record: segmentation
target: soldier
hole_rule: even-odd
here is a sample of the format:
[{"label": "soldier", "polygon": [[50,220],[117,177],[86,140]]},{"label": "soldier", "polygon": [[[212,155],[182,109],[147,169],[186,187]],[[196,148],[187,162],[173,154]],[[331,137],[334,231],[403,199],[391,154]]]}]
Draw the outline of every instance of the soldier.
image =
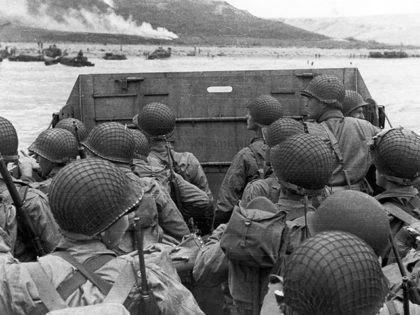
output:
[{"label": "soldier", "polygon": [[307,134],[296,134],[272,148],[270,160],[272,161],[274,172],[282,188],[277,205],[278,209],[287,213],[286,217],[286,221],[289,231],[289,242],[287,254],[293,252],[299,245],[304,240],[310,235],[307,229],[307,216],[315,210],[310,199],[323,195],[325,186],[328,182],[334,169],[334,156],[330,147],[319,137]]},{"label": "soldier", "polygon": [[[263,130],[263,136],[268,147],[266,151],[266,156],[265,161],[267,166],[271,168],[270,155],[271,148],[282,142],[292,135],[299,133],[304,133],[304,125],[296,120],[289,118],[280,118]],[[247,184],[243,193],[241,202],[244,206],[253,199],[259,196],[263,196],[266,197],[274,203],[278,202],[280,195],[281,187],[272,169],[271,172],[265,179],[256,179]]]},{"label": "soldier", "polygon": [[[374,198],[361,192],[355,191],[342,191],[329,196],[320,206],[315,213],[308,216],[308,226],[312,236],[313,235],[334,230],[349,233],[358,237],[365,241],[373,250],[377,256],[381,259],[387,255],[389,247],[389,225],[387,216],[381,204]],[[384,306],[380,314],[389,314],[393,315],[398,314],[397,309],[402,314],[403,307],[401,289],[402,280],[400,268],[395,264],[386,266],[383,270],[390,283],[390,293]],[[408,266],[410,263],[410,268],[413,272],[409,277],[409,289],[415,284],[416,268],[412,268],[416,265],[415,250],[410,257],[409,254],[403,261],[403,266]],[[420,314],[420,308],[414,305],[410,305],[411,314]],[[417,304],[420,300],[413,300]]]},{"label": "soldier", "polygon": [[266,147],[262,137],[262,128],[269,125],[278,119],[283,116],[283,107],[278,100],[268,95],[262,95],[254,100],[252,100],[248,106],[247,121],[247,129],[255,132],[256,138],[252,139],[250,145],[240,150],[234,157],[219,190],[218,199],[215,211],[214,226],[215,227],[222,223],[226,223],[230,217],[234,207],[241,199],[247,183],[257,178],[263,178],[264,174],[264,163]]},{"label": "soldier", "polygon": [[[149,138],[150,148],[149,160],[148,161],[151,166],[160,167],[164,166],[169,172],[169,179],[163,180],[163,183],[167,183],[167,187],[172,197],[188,222],[192,217],[202,234],[206,234],[210,232],[213,218],[213,197],[209,187],[205,173],[197,158],[191,152],[176,152],[168,142],[169,135],[174,131],[176,119],[172,110],[167,106],[161,103],[155,102],[144,106],[137,117],[136,123],[140,130],[144,132]],[[207,196],[206,198],[202,193],[203,191]]]},{"label": "soldier", "polygon": [[358,236],[371,246],[377,255],[383,257],[388,247],[389,231],[389,225],[387,217],[380,203],[373,197],[358,191],[347,190],[335,193],[324,200],[314,213],[308,214],[308,225],[311,236],[321,232],[334,230],[347,232]]},{"label": "soldier", "polygon": [[[377,171],[376,176],[377,184],[386,190],[382,193],[374,197],[382,203],[388,213],[390,222],[392,235],[395,237],[402,227],[420,219],[420,199],[418,195],[418,191],[413,185],[413,181],[420,177],[420,137],[412,131],[401,128],[386,130],[374,137],[371,149]],[[398,241],[399,245],[400,255],[404,257],[410,247]],[[391,252],[386,263],[390,263],[395,262],[395,258]]]},{"label": "soldier", "polygon": [[[60,170],[53,180],[49,197],[53,214],[59,224],[64,236],[55,252],[40,258],[37,262],[8,265],[5,271],[3,284],[6,288],[2,293],[2,303],[11,308],[14,314],[44,314],[49,311],[70,307],[82,306],[117,300],[121,301],[133,314],[145,314],[144,304],[140,301],[144,298],[144,276],[140,282],[136,255],[130,255],[117,257],[113,251],[107,248],[106,244],[118,242],[128,226],[128,218],[126,214],[135,209],[142,201],[143,194],[134,187],[122,171],[109,162],[98,159],[85,159],[70,164]],[[146,275],[160,314],[203,314],[189,291],[179,283],[175,273],[169,275],[168,271],[150,262],[146,256]],[[147,221],[148,217],[140,217],[142,224]]]},{"label": "soldier", "polygon": [[[47,253],[52,251],[58,243],[61,237],[58,227],[52,215],[49,205],[47,196],[37,189],[30,188],[26,182],[14,179],[13,180],[22,201],[21,211],[25,212],[25,217],[29,219],[33,229],[25,222],[22,215],[16,216],[16,222],[18,231],[17,234],[16,246],[14,246],[14,257],[22,261],[34,261],[41,253],[37,252],[34,242],[34,236],[38,239],[43,252]],[[0,116],[0,151],[6,164],[10,162],[15,162],[18,158],[17,152],[18,146],[18,139],[16,131],[10,121]],[[11,204],[13,201],[6,184],[5,179],[0,179],[0,196],[5,203]]]},{"label": "soldier", "polygon": [[342,103],[345,97],[345,89],[343,84],[337,77],[329,75],[320,75],[312,79],[308,86],[300,93],[309,100],[307,104],[308,112],[308,118],[315,120],[317,124],[308,128],[310,133],[320,134],[323,138],[329,139],[334,149],[338,161],[338,165],[329,183],[333,191],[348,189],[369,191],[369,187],[366,187],[364,180],[371,164],[371,160],[367,142],[381,130],[367,121],[358,119],[351,117],[344,117],[342,110]]},{"label": "soldier", "polygon": [[370,104],[363,100],[363,98],[360,94],[355,91],[351,90],[346,90],[345,93],[345,97],[342,104],[343,108],[342,111],[344,116],[348,117],[352,117],[360,119],[365,119],[364,112],[364,107],[365,107]]},{"label": "soldier", "polygon": [[40,190],[48,196],[52,178],[56,175],[58,171],[68,163],[76,159],[78,154],[78,144],[76,139],[70,131],[63,129],[47,129],[41,133],[31,145],[28,150],[29,152],[33,154],[41,170],[41,174],[46,180],[39,182],[35,182],[32,171],[32,167],[23,167],[22,163],[19,166],[22,171],[23,178],[31,182],[31,186]]},{"label": "soldier", "polygon": [[[284,273],[284,292],[278,291],[276,292],[279,297],[282,314],[289,315],[293,314],[300,315],[306,314],[321,315],[327,314],[332,315],[350,315],[357,314],[376,315],[383,306],[388,290],[386,281],[376,256],[370,247],[361,239],[351,234],[339,231],[322,232],[305,241],[288,259]],[[263,315],[269,314],[263,311]]]},{"label": "soldier", "polygon": [[[112,162],[122,170],[129,179],[132,185],[141,187],[146,195],[152,197],[153,202],[150,206],[157,209],[159,224],[167,236],[174,238],[174,242],[182,240],[183,236],[189,234],[188,228],[183,219],[182,215],[170,197],[160,184],[153,179],[145,177],[141,178],[132,172],[131,167],[134,155],[135,147],[135,141],[131,132],[124,125],[114,122],[110,122],[97,125],[91,131],[86,139],[82,144],[87,150],[88,155],[92,155]],[[134,250],[132,242],[132,235],[127,233],[124,243],[125,245],[121,244],[124,248],[118,248],[124,252],[129,252]]]}]

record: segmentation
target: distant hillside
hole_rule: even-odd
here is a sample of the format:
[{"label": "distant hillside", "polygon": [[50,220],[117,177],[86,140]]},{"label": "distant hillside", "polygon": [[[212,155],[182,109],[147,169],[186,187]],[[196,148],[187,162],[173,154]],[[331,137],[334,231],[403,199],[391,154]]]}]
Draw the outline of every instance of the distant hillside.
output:
[{"label": "distant hillside", "polygon": [[359,40],[368,41],[375,41],[395,45],[413,45],[420,46],[420,14],[409,14],[405,15],[380,15],[376,16],[354,17],[327,18],[307,19],[283,19],[284,22],[306,30],[322,34],[335,38],[345,38],[352,37]]},{"label": "distant hillside", "polygon": [[[361,47],[380,48],[378,43],[367,44],[359,41],[335,41],[325,36],[277,21],[258,18],[245,11],[237,9],[224,1],[207,0],[50,0],[16,0],[2,6],[0,0],[0,25],[5,22],[10,22],[10,24],[0,28],[0,41],[74,41],[129,44],[144,43],[179,44],[198,45],[275,46],[288,47],[286,46],[333,48],[356,48]],[[14,6],[21,8],[20,10],[10,10]]]}]

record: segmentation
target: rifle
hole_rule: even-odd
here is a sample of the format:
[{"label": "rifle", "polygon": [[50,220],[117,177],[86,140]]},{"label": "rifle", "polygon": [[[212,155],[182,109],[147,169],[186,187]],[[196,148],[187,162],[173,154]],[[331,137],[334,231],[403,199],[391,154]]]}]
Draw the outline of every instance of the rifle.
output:
[{"label": "rifle", "polygon": [[82,159],[86,158],[85,152],[84,151],[80,144],[80,140],[78,132],[78,129],[76,124],[74,120],[73,123],[73,125],[78,146],[78,150],[80,158]]},{"label": "rifle", "polygon": [[25,211],[22,210],[23,203],[9,172],[8,171],[3,157],[0,152],[0,172],[6,185],[10,195],[16,208],[17,215],[21,218],[23,223],[24,229],[29,235],[29,237],[32,241],[37,255],[42,256],[46,254],[46,252],[42,246],[39,236],[36,234],[31,220]]},{"label": "rifle", "polygon": [[175,197],[175,202],[179,210],[180,209],[181,211],[182,205],[181,198],[180,194],[176,181],[175,173],[173,165],[173,159],[171,151],[169,145],[168,141],[164,135],[165,145],[165,147],[167,152],[168,158],[168,164],[170,171],[170,175],[169,179],[171,187],[171,193],[172,191]]},{"label": "rifle", "polygon": [[408,280],[407,271],[404,266],[401,259],[400,253],[398,253],[398,250],[393,237],[391,233],[389,235],[389,240],[391,244],[392,250],[394,253],[402,278],[403,300],[404,315],[410,315],[409,295],[410,293],[414,294],[415,299],[416,297],[416,293],[418,297],[418,294],[416,290],[417,289],[410,290]]},{"label": "rifle", "polygon": [[194,221],[194,218],[189,216],[185,215],[185,211],[182,211],[182,204],[181,195],[177,184],[176,183],[175,171],[173,165],[174,162],[172,154],[170,149],[168,140],[167,139],[164,135],[165,145],[168,157],[168,164],[170,171],[170,175],[169,179],[171,190],[175,198],[175,202],[178,208],[184,216],[184,218],[186,221],[189,228],[192,233],[199,233],[199,229],[198,228]]},{"label": "rifle", "polygon": [[135,215],[133,224],[135,232],[135,241],[138,252],[140,273],[141,279],[141,285],[137,281],[137,285],[141,288],[141,295],[140,308],[139,313],[142,314],[159,315],[160,311],[158,307],[154,296],[150,289],[147,281],[146,270],[143,247],[143,232],[140,221],[140,218]]}]

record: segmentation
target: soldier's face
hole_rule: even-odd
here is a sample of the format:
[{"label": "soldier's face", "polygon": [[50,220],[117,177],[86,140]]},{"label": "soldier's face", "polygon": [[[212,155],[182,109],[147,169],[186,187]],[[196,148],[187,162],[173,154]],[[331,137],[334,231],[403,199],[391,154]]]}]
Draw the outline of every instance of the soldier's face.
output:
[{"label": "soldier's face", "polygon": [[308,97],[310,98],[307,98],[306,107],[308,118],[317,120],[324,112],[325,110],[325,106],[323,103],[312,97]]},{"label": "soldier's face", "polygon": [[349,116],[360,119],[365,119],[363,108],[364,107],[360,107],[356,109],[351,112]]},{"label": "soldier's face", "polygon": [[122,237],[128,228],[129,227],[129,223],[127,215],[125,215],[122,217],[107,229],[102,235],[102,240],[105,245],[109,248],[111,249],[117,246],[120,242],[122,238]]},{"label": "soldier's face", "polygon": [[38,155],[36,156],[36,160],[40,167],[41,171],[41,175],[45,177],[46,176],[50,173],[53,168],[53,163],[46,159]]},{"label": "soldier's face", "polygon": [[250,130],[255,130],[259,127],[258,126],[254,121],[252,117],[249,112],[248,110],[246,117],[247,119],[247,129]]}]

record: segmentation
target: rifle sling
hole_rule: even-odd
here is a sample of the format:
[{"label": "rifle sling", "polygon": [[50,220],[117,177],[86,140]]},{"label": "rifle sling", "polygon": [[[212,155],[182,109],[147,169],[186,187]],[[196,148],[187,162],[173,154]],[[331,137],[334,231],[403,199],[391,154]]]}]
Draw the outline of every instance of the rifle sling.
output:
[{"label": "rifle sling", "polygon": [[[399,219],[405,223],[409,225],[414,224],[412,223],[420,222],[420,220],[417,219],[406,211],[402,209],[398,206],[391,202],[388,202],[386,207],[385,210],[390,214]],[[406,208],[405,206],[401,205],[401,207]]]},{"label": "rifle sling", "polygon": [[131,290],[135,284],[137,276],[135,272],[134,267],[131,263],[127,263],[125,267],[122,270],[111,289],[106,297],[102,303],[118,303],[123,304],[127,298]]}]

